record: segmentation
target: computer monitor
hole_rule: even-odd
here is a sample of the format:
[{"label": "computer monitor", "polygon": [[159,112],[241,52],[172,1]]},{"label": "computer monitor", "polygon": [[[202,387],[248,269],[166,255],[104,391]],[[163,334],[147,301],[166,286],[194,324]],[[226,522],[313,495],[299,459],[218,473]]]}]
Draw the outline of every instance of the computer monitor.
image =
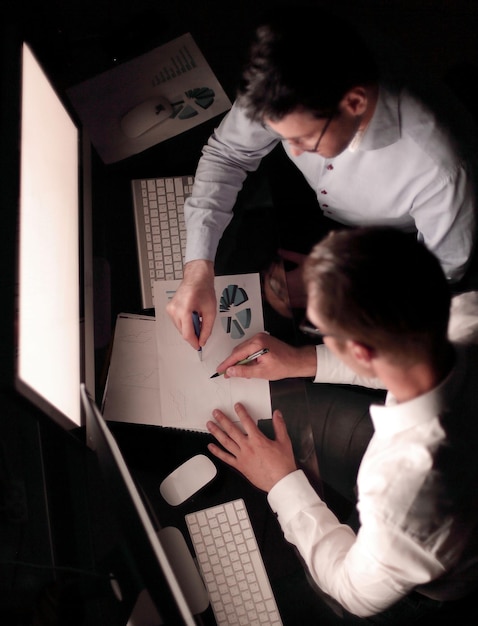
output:
[{"label": "computer monitor", "polygon": [[[96,404],[82,384],[81,395],[86,417],[86,436],[88,445],[96,455],[103,483],[121,530],[126,549],[159,616],[159,624],[191,625],[203,623],[200,616],[208,607],[209,601],[205,588],[196,566],[180,533],[176,528],[155,529],[139,492],[129,471],[118,446]],[[150,613],[145,623],[140,620],[141,606],[137,618],[134,611],[129,623],[135,626],[142,623],[156,624]],[[163,544],[158,537],[163,532],[173,530],[178,532],[178,540],[168,533]],[[184,542],[184,550],[177,550],[183,546]]]},{"label": "computer monitor", "polygon": [[56,91],[28,44],[23,42],[21,53],[20,158],[20,177],[17,272],[17,307],[15,388],[66,430],[82,426],[80,382],[85,380],[89,389],[94,390],[94,345],[90,165],[90,143]]}]

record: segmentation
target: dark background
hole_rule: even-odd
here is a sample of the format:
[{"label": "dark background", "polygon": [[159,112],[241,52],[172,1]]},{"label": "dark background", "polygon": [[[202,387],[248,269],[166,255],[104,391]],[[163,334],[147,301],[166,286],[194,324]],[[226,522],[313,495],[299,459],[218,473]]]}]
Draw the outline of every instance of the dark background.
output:
[{"label": "dark background", "polygon": [[[0,286],[1,290],[0,353],[0,623],[7,626],[25,624],[100,624],[98,602],[107,593],[105,580],[87,573],[102,571],[93,547],[88,481],[89,463],[81,435],[66,434],[14,394],[12,387],[14,346],[15,244],[18,185],[18,113],[19,41],[27,39],[62,95],[67,88],[189,31],[232,101],[251,24],[264,9],[295,11],[296,1],[282,3],[257,0],[222,1],[104,0],[3,0],[1,7],[0,179],[1,189]],[[107,166],[93,153],[93,204],[99,292],[112,294],[99,306],[97,330],[97,373],[100,386],[114,320],[119,311],[138,312],[140,300],[129,183],[132,177],[193,173],[203,145],[218,122],[217,118],[124,161]],[[332,0],[321,3],[352,19],[357,25],[371,32],[384,47],[384,54],[404,64],[405,72],[421,70],[427,80],[433,77],[445,80],[476,114],[473,97],[478,79],[478,3],[474,0]],[[246,248],[262,240],[273,207],[282,233],[292,227],[290,208],[298,191],[304,206],[311,198],[301,179],[278,152],[272,154],[256,176],[252,177],[241,197],[240,206],[261,208],[228,235],[232,241],[245,227],[249,237]],[[332,55],[341,54],[339,50],[321,50],[317,70]],[[267,262],[271,250],[266,244],[259,264]],[[227,253],[222,249],[219,259],[227,265]],[[318,47],[321,31],[327,24],[317,24]],[[294,244],[294,228],[286,234]],[[69,584],[74,591],[65,594]]]}]

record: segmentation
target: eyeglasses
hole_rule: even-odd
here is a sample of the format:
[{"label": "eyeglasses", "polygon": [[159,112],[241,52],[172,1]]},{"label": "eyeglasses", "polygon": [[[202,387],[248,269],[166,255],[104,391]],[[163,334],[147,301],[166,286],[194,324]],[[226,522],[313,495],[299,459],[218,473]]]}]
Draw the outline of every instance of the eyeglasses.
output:
[{"label": "eyeglasses", "polygon": [[297,148],[303,152],[307,152],[312,153],[317,152],[321,142],[330,124],[336,113],[334,110],[326,119],[326,121],[315,144],[313,148],[308,148],[304,147],[302,139],[285,139],[273,130],[266,124],[262,122],[262,126],[274,135],[282,140],[284,140],[293,145]]},{"label": "eyeglasses", "polygon": [[307,148],[303,147],[302,140],[288,139],[287,141],[295,146],[304,152],[314,153],[317,152],[321,142],[332,120],[335,115],[334,111],[326,120],[321,132],[316,143],[313,148]]},{"label": "eyeglasses", "polygon": [[304,333],[313,337],[322,339],[329,336],[335,337],[336,335],[329,333],[324,332],[319,329],[311,324],[307,319],[304,319],[302,323],[299,325],[299,329]]}]

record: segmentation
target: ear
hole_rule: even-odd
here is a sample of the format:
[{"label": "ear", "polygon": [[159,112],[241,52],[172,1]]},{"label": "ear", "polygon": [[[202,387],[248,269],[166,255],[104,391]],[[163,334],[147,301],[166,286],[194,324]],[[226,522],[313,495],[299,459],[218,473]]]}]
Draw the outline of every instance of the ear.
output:
[{"label": "ear", "polygon": [[366,367],[371,367],[372,362],[375,356],[375,352],[374,348],[362,343],[352,340],[347,340],[348,348],[350,354],[355,358],[357,362]]},{"label": "ear", "polygon": [[353,116],[362,116],[367,109],[368,103],[368,97],[367,90],[363,87],[358,86],[351,89],[346,93],[341,102],[341,107]]}]

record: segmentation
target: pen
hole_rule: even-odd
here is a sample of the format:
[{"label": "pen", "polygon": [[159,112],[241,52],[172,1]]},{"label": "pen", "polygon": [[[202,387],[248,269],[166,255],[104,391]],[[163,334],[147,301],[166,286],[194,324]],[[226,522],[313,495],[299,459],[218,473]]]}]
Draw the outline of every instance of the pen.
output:
[{"label": "pen", "polygon": [[[264,348],[260,350],[237,362],[233,365],[243,365],[248,363],[269,352],[269,348]],[[210,376],[210,378],[213,378],[224,374],[224,372],[216,372],[216,373]]]},{"label": "pen", "polygon": [[[198,312],[194,311],[192,313],[192,317],[195,333],[197,338],[199,339],[200,334],[201,330],[201,321]],[[199,347],[198,352],[199,358],[202,362],[202,347]]]}]

